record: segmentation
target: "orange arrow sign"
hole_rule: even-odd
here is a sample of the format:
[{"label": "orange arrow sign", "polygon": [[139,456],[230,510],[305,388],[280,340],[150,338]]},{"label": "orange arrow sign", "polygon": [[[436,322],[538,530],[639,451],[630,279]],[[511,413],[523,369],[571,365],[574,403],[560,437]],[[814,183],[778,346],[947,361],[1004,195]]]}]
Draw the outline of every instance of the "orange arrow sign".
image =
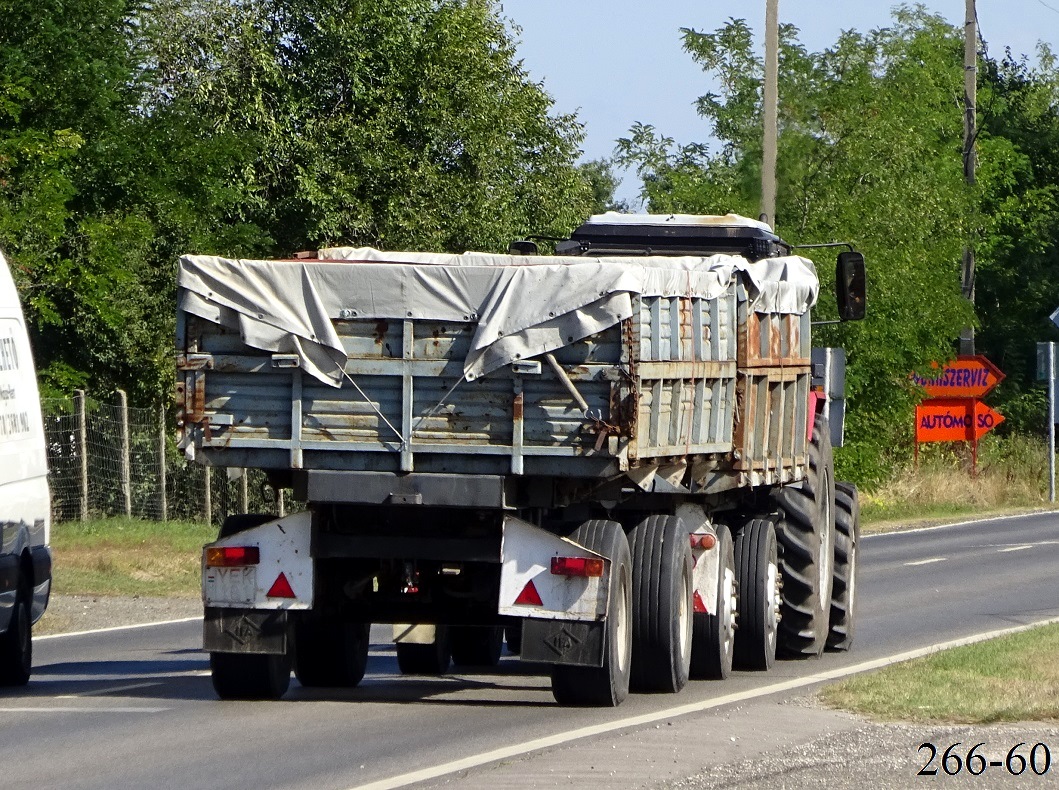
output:
[{"label": "orange arrow sign", "polygon": [[994,388],[1006,376],[982,354],[974,356],[962,356],[941,366],[936,363],[930,363],[937,371],[937,375],[929,378],[913,374],[912,380],[924,388],[930,398],[977,398],[983,396]]},{"label": "orange arrow sign", "polygon": [[969,441],[976,440],[1003,422],[1003,416],[979,400],[963,398],[939,398],[924,401],[916,407],[916,439],[918,443],[952,441]]}]

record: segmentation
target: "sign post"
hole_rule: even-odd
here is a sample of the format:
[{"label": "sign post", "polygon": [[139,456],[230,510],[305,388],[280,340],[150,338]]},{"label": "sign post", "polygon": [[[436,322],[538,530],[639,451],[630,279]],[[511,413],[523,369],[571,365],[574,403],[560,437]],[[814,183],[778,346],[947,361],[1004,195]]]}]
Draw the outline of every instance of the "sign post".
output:
[{"label": "sign post", "polygon": [[1004,417],[980,400],[1006,376],[982,355],[960,357],[941,366],[932,362],[934,369],[942,369],[930,379],[913,373],[912,380],[924,388],[929,397],[916,407],[916,437],[915,458],[918,466],[918,449],[920,443],[963,441],[970,443],[972,455],[972,473],[977,475],[977,453],[978,439],[1004,421]]},{"label": "sign post", "polygon": [[[1056,343],[1052,342],[1037,343],[1038,379],[1047,379],[1049,389],[1048,406],[1049,439],[1048,448],[1049,480],[1049,501],[1054,503],[1056,498],[1055,475],[1055,435],[1057,387],[1056,378]],[[1059,310],[1052,317],[1053,322]]]}]

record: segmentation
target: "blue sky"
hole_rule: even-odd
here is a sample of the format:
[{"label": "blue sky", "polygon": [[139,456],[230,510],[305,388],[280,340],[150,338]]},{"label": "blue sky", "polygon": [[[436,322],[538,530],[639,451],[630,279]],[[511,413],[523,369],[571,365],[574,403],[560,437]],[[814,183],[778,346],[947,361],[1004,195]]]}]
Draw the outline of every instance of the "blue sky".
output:
[{"label": "blue sky", "polygon": [[[745,18],[754,30],[761,48],[765,1],[705,0],[658,0],[654,4],[640,0],[501,0],[504,16],[522,28],[519,53],[531,75],[542,82],[561,112],[577,111],[586,128],[585,158],[594,159],[611,155],[616,139],[625,135],[635,121],[649,123],[678,142],[706,141],[710,131],[694,111],[693,102],[710,88],[705,75],[680,48],[680,27],[712,31],[732,17]],[[1038,39],[1059,51],[1059,0],[977,0],[980,33],[992,55],[1000,57],[1007,46],[1015,53],[1034,55]],[[779,0],[780,21],[798,26],[803,44],[815,51],[831,45],[843,29],[865,31],[888,24],[893,3],[864,0]],[[927,0],[922,4],[955,25],[963,25],[965,0]],[[635,199],[639,183],[627,177],[618,196]]]}]

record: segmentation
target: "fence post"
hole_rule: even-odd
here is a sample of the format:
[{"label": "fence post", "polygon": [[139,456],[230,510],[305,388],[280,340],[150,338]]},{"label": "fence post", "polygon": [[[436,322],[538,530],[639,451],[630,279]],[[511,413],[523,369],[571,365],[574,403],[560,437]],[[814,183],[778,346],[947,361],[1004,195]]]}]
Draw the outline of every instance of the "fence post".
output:
[{"label": "fence post", "polygon": [[120,413],[119,418],[121,451],[120,464],[121,483],[124,500],[125,516],[132,517],[131,476],[129,421],[127,396],[124,390],[118,389],[117,393]]},{"label": "fence post", "polygon": [[161,518],[163,522],[167,521],[167,477],[166,444],[167,431],[166,420],[166,408],[163,402],[159,409],[159,486]]},{"label": "fence post", "polygon": [[212,502],[211,479],[211,466],[204,466],[205,474],[204,499],[205,519],[207,524],[212,524]]},{"label": "fence post", "polygon": [[278,488],[276,493],[277,499],[278,516],[282,518],[286,516],[285,509],[285,496],[283,488]]},{"label": "fence post", "polygon": [[249,512],[248,481],[248,476],[247,469],[242,469],[241,482],[241,510],[240,512],[245,514]]},{"label": "fence post", "polygon": [[84,390],[76,390],[74,395],[76,414],[77,445],[80,462],[80,474],[79,487],[80,499],[79,508],[81,521],[86,521],[88,517],[88,458],[86,408],[86,396]]}]

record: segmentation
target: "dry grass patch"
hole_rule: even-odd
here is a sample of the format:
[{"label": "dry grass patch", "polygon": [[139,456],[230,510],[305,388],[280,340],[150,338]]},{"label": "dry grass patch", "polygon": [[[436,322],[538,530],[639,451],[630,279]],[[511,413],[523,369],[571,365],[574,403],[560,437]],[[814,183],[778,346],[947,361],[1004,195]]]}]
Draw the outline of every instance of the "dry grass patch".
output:
[{"label": "dry grass patch", "polygon": [[1059,625],[1050,625],[980,643],[940,652],[934,655],[892,666],[871,674],[854,677],[824,689],[820,697],[829,705],[886,720],[980,724],[1037,720],[1059,723]]},{"label": "dry grass patch", "polygon": [[83,522],[65,522],[55,525],[52,532],[52,548],[54,556],[54,591],[59,594],[102,595],[122,595],[196,597],[199,593],[201,546],[216,538],[216,528],[204,524],[181,522],[154,522],[114,518]]}]

